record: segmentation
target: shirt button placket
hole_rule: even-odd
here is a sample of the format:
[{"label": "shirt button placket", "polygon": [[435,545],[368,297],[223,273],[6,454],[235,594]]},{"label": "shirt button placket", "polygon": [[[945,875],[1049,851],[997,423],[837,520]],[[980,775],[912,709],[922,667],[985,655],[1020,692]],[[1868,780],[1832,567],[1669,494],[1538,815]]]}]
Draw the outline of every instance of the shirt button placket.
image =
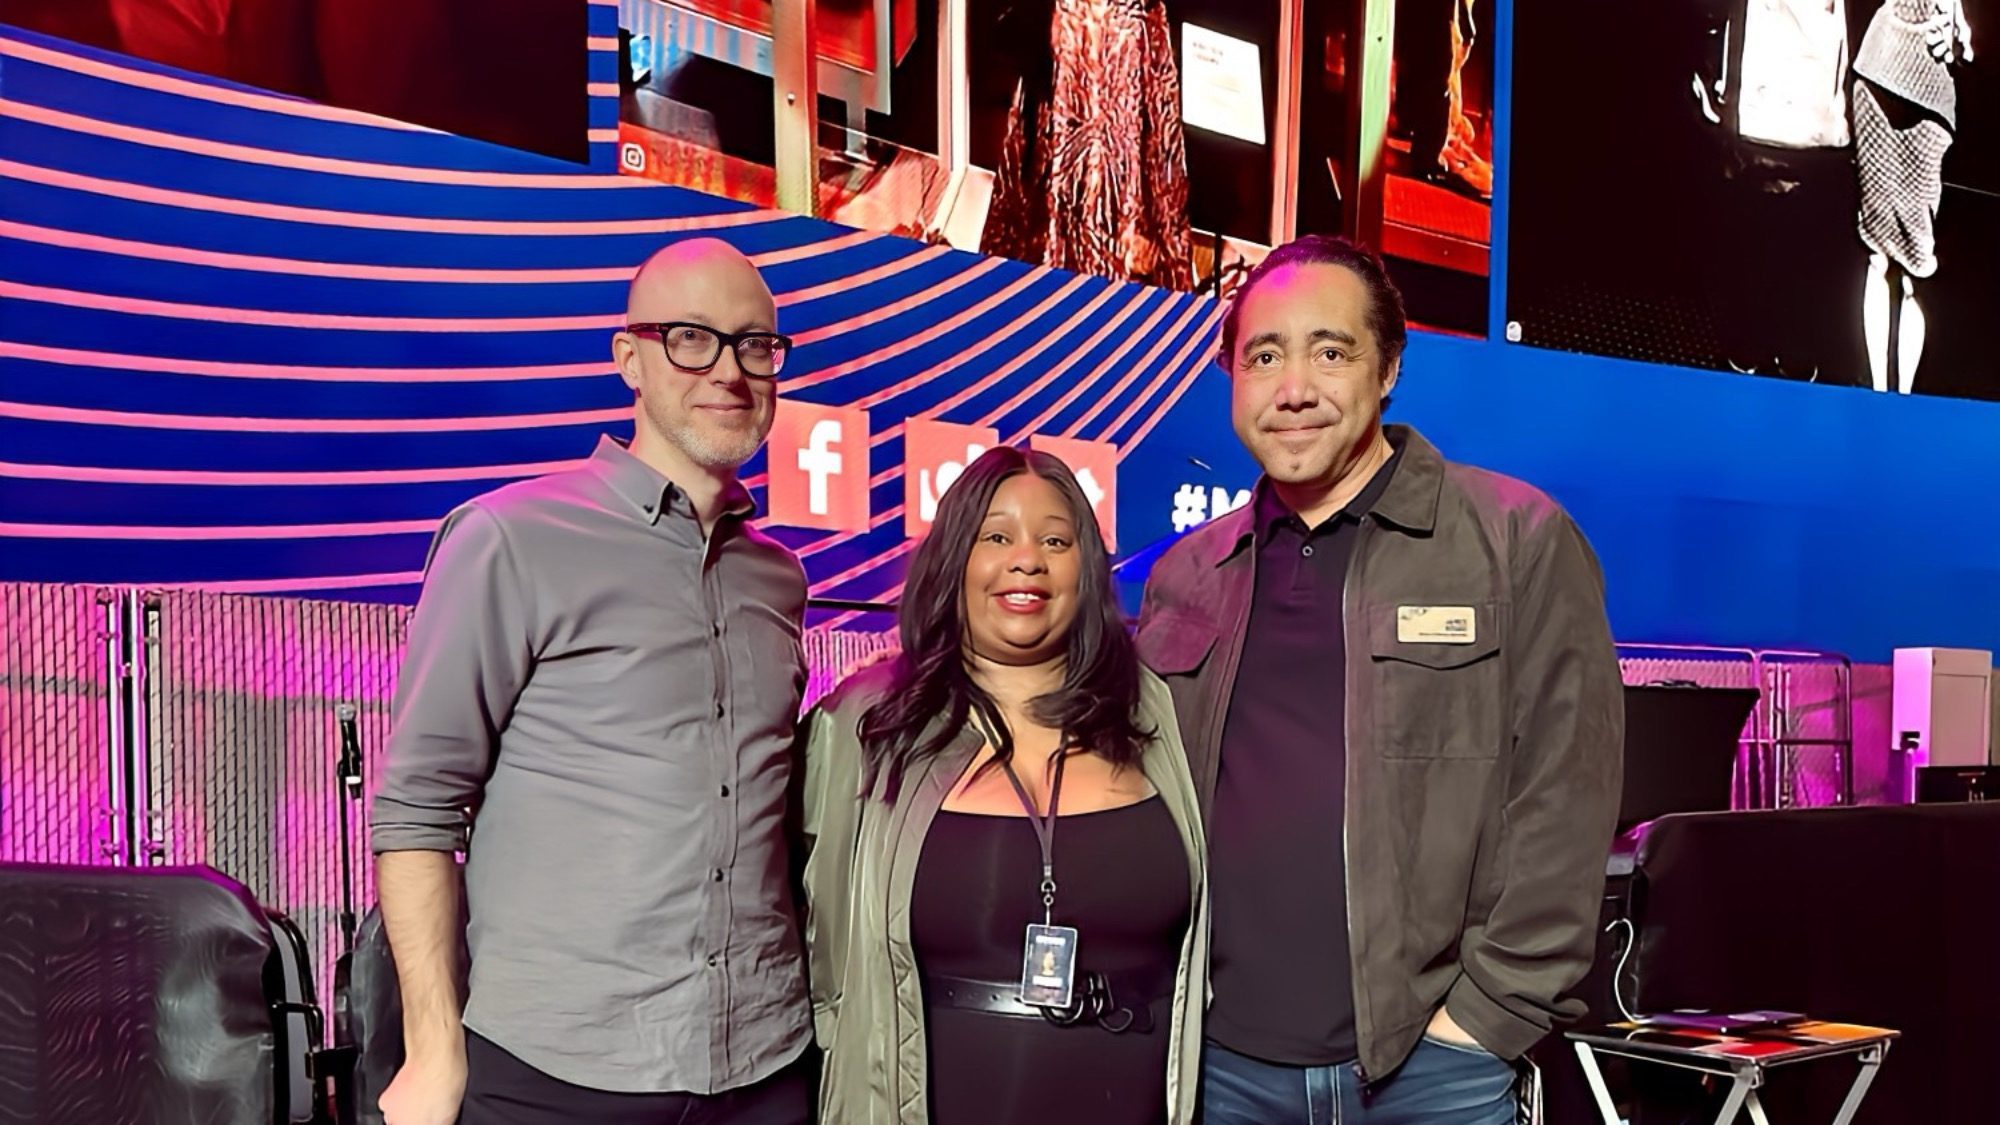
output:
[{"label": "shirt button placket", "polygon": [[[729,686],[726,681],[728,672],[726,657],[719,644],[714,646],[712,661],[716,671],[716,688],[715,719],[722,720],[726,714],[726,702]],[[719,642],[723,635],[724,628],[721,616],[722,611],[720,606],[714,604],[711,598],[710,612],[711,616],[710,632],[712,640]]]},{"label": "shirt button placket", "polygon": [[[723,777],[731,776],[727,764],[734,761],[734,753],[721,734],[726,725],[731,689],[728,653],[723,643],[726,602],[721,595],[719,574],[717,566],[704,566],[702,577],[708,612],[711,641],[711,666],[714,671],[714,717],[718,730],[713,744],[720,756],[715,765]],[[712,950],[726,945],[731,893],[726,886],[732,850],[725,842],[735,831],[732,812],[725,802],[715,807],[711,821],[719,850],[714,858],[720,861],[709,873],[715,887],[709,930]],[[708,969],[722,971],[724,958],[720,952],[711,952],[706,959]],[[716,1000],[726,1006],[729,987],[725,980],[717,986],[723,990]],[[727,796],[729,785],[722,781],[719,788]]]}]

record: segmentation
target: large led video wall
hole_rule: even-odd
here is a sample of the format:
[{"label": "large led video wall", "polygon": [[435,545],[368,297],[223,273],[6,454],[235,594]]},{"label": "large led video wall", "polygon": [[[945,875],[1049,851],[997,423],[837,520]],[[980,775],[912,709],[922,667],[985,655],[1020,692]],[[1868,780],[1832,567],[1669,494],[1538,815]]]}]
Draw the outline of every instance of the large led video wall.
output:
[{"label": "large led video wall", "polygon": [[2000,399],[2000,367],[1992,359],[1993,312],[2000,294],[2000,130],[2000,10],[1986,16],[1956,0],[1691,0],[1619,7],[1615,22],[1591,0],[1545,0],[1518,6],[1510,183],[1513,220],[1506,300],[1509,337],[1537,345],[1874,391]]},{"label": "large led video wall", "polygon": [[[1388,128],[1364,158],[1355,141],[1363,92],[1359,0],[1257,5],[1228,0],[1062,3],[1046,0],[822,0],[818,12],[819,213],[837,221],[1094,275],[1225,296],[1269,247],[1298,233],[1347,231],[1363,220],[1398,264],[1417,320],[1431,328],[1485,334],[1494,140],[1493,0],[1393,0],[1393,78],[1371,101]],[[630,57],[621,80],[622,167],[628,172],[768,206],[775,201],[768,3],[760,0],[620,0],[620,24]],[[963,20],[966,49],[957,71],[940,62],[941,12]],[[1357,201],[1350,181],[1364,159],[1387,170],[1373,202]],[[966,110],[962,137],[940,116],[956,82]],[[944,155],[953,147],[966,155],[960,171]]]}]

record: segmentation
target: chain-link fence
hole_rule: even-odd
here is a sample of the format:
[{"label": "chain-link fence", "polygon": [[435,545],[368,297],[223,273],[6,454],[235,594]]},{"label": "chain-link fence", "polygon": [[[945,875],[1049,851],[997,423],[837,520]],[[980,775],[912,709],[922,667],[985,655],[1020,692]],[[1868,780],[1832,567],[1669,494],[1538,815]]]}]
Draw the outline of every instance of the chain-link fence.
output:
[{"label": "chain-link fence", "polygon": [[1764,743],[1772,750],[1778,808],[1854,804],[1855,789],[1852,702],[1852,665],[1842,657],[1815,653],[1763,653],[1761,666],[1763,695]]},{"label": "chain-link fence", "polygon": [[1740,736],[1736,771],[1732,786],[1732,804],[1738,808],[1791,808],[1855,803],[1856,790],[1853,718],[1854,670],[1849,660],[1836,654],[1692,646],[1620,645],[1622,677],[1627,685],[1668,684],[1705,688],[1749,688],[1761,693]]},{"label": "chain-link fence", "polygon": [[[373,779],[386,740],[388,716],[410,612],[407,607],[175,591],[143,595],[147,643],[141,846],[150,863],[210,865],[240,881],[266,905],[290,915],[307,937],[323,998],[331,995],[331,969],[342,948],[339,922],[345,877],[357,912],[373,899],[364,802],[345,795],[337,779],[343,705],[352,708],[354,730],[364,751],[363,788]],[[343,813],[348,847],[345,873],[341,852]]]},{"label": "chain-link fence", "polygon": [[[210,865],[241,882],[266,905],[290,915],[307,937],[322,998],[331,996],[332,967],[340,952],[344,879],[358,913],[375,898],[364,801],[346,796],[337,776],[345,707],[364,756],[362,791],[371,790],[387,739],[389,713],[409,620],[408,607],[178,591],[152,592],[78,586],[4,583],[0,592],[0,859],[34,862]],[[848,668],[894,644],[889,615],[876,613],[805,631],[809,705],[830,690]],[[344,822],[348,849],[345,871],[340,850]]]},{"label": "chain-link fence", "polygon": [[[354,909],[374,900],[363,801],[346,797],[335,772],[342,746],[342,711],[348,708],[364,759],[363,790],[372,785],[386,741],[389,709],[410,615],[408,607],[176,591],[151,593],[83,586],[3,584],[0,595],[0,859],[76,863],[208,864],[240,881],[269,906],[291,915],[307,935],[324,997],[341,944],[343,810]],[[1763,695],[1742,735],[1736,806],[1782,808],[1853,800],[1853,669],[1840,657],[1745,650],[1627,647],[1620,660],[1626,682],[1757,688]],[[847,669],[895,644],[891,614],[846,613],[805,632],[809,705],[830,690]]]},{"label": "chain-link fence", "polygon": [[1896,751],[1891,733],[1894,676],[1891,664],[1858,664],[1852,669],[1851,702],[1855,803],[1864,805],[1905,803],[1914,799],[1912,765],[1907,754]]}]

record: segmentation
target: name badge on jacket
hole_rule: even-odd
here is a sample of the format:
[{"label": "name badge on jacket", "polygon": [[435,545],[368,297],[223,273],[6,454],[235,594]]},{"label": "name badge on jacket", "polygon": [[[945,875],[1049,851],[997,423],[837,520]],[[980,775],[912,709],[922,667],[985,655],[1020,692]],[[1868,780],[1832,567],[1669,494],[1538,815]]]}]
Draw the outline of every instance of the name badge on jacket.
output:
[{"label": "name badge on jacket", "polygon": [[1399,643],[1454,644],[1473,644],[1476,640],[1476,616],[1473,606],[1400,606],[1397,612],[1397,639]]}]

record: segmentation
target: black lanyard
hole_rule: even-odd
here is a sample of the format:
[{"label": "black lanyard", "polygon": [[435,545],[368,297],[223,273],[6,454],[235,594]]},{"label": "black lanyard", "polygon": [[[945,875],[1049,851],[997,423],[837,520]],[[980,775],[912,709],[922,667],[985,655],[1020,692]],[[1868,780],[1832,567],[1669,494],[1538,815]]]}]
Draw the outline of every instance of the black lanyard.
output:
[{"label": "black lanyard", "polygon": [[1027,791],[1009,761],[1004,760],[1001,764],[1036,834],[1042,857],[1042,878],[1040,887],[1045,909],[1045,924],[1052,924],[1052,912],[1057,886],[1054,876],[1054,839],[1063,771],[1068,754],[1058,750],[1049,791],[1049,807],[1046,819],[1037,811]]}]

